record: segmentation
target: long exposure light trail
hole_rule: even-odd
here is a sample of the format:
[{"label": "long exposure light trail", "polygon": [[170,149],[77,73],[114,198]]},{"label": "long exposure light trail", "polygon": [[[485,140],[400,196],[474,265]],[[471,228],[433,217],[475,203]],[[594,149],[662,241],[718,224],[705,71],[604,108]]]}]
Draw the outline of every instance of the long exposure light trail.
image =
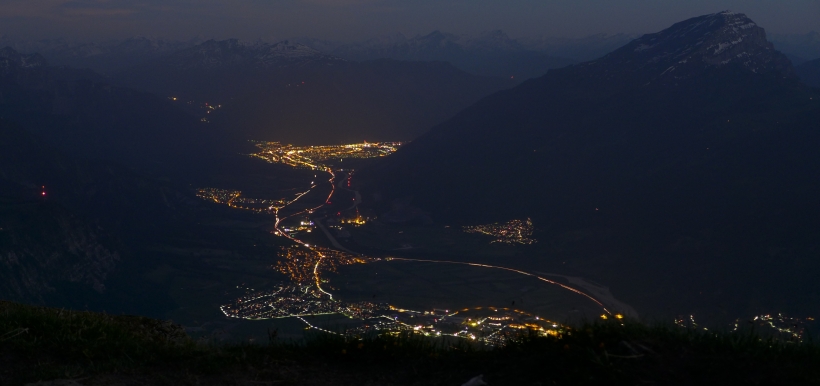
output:
[{"label": "long exposure light trail", "polygon": [[[277,211],[274,228],[277,233],[284,236],[292,241],[312,250],[318,254],[319,258],[315,265],[313,270],[316,286],[319,291],[329,296],[330,300],[333,300],[333,295],[322,288],[321,283],[321,279],[319,273],[319,267],[326,256],[314,248],[311,248],[309,244],[302,241],[282,231],[279,227],[282,221],[302,214],[306,212],[310,213],[330,203],[331,198],[335,192],[335,180],[336,176],[332,168],[326,168],[325,171],[331,175],[329,181],[331,188],[331,190],[328,196],[323,203],[316,207],[303,210],[285,217],[280,218]],[[317,185],[313,185],[308,191],[301,194],[295,199],[287,204],[286,206],[290,205],[294,202],[314,189]]]},{"label": "long exposure light trail", "polygon": [[403,258],[393,257],[389,257],[384,260],[410,261],[419,262],[439,263],[465,265],[479,267],[504,270],[524,275],[533,277],[537,279],[560,287],[585,297],[597,304],[608,314],[612,316],[612,314],[601,301],[584,292],[569,286],[528,272],[516,269],[505,267],[485,264],[465,262],[449,261],[422,259]]},{"label": "long exposure light trail", "polygon": [[319,274],[319,267],[325,257],[325,255],[319,252],[316,253],[321,257],[316,263],[313,271],[316,285],[318,290],[323,293],[329,296],[330,300],[333,300],[333,295],[325,290],[321,287],[321,282]]},{"label": "long exposure light trail", "polygon": [[327,333],[338,335],[340,335],[339,333],[324,329],[316,326],[312,324],[305,319],[301,316],[297,316],[297,318],[306,324],[309,328],[318,330]]}]

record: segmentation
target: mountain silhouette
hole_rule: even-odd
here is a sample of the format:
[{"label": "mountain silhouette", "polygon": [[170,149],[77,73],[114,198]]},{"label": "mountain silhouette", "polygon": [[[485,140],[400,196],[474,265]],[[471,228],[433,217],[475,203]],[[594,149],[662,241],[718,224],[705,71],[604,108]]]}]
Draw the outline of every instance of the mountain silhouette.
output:
[{"label": "mountain silhouette", "polygon": [[[483,99],[362,173],[364,195],[385,212],[396,199],[430,213],[433,220],[469,224],[531,217],[552,249],[542,263],[559,259],[575,261],[570,265],[626,294],[625,302],[639,306],[639,312],[658,315],[669,309],[689,309],[726,317],[781,307],[807,312],[820,297],[820,289],[807,272],[820,267],[812,252],[819,248],[815,230],[819,228],[820,156],[815,149],[820,140],[820,93],[801,84],[787,58],[766,41],[765,31],[744,15],[727,11],[686,20],[658,33],[646,35],[597,60],[547,72],[544,76]],[[642,292],[643,288],[659,288],[653,294]],[[794,293],[808,294],[798,300]]]}]

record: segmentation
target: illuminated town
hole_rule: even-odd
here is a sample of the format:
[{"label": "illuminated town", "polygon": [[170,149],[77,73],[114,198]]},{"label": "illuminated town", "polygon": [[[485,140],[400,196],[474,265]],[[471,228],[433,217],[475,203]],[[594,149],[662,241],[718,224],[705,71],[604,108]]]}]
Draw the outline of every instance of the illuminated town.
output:
[{"label": "illuminated town", "polygon": [[317,315],[338,313],[338,303],[331,300],[312,285],[288,284],[283,284],[271,290],[250,293],[232,303],[219,307],[226,316],[237,318],[256,320],[298,316]]},{"label": "illuminated town", "polygon": [[[360,321],[358,326],[348,328],[342,333],[351,336],[359,336],[372,333],[383,334],[410,332],[432,337],[456,337],[494,346],[498,346],[521,334],[558,335],[565,333],[565,327],[559,324],[517,309],[488,307],[467,308],[459,310],[444,310],[418,311],[400,308],[389,304],[363,301],[347,302],[336,299],[322,286],[329,286],[328,280],[322,277],[323,273],[336,272],[339,266],[366,263],[379,260],[320,247],[291,246],[281,248],[279,254],[281,260],[274,265],[275,270],[287,276],[291,282],[266,291],[249,291],[246,295],[219,308],[228,317],[254,320],[332,314],[338,314]],[[337,333],[319,328],[300,318],[309,327],[332,333]]]},{"label": "illuminated town", "polygon": [[270,199],[261,199],[242,197],[241,191],[212,188],[201,188],[196,191],[196,196],[204,200],[214,202],[214,203],[227,205],[232,208],[253,211],[259,213],[274,213],[286,205],[287,201],[283,199],[274,200]]},{"label": "illuminated town", "polygon": [[[357,209],[355,217],[347,218],[342,218],[337,221],[341,224],[351,225],[357,227],[366,224],[368,219],[362,216]],[[340,226],[338,229],[342,229]]]},{"label": "illuminated town", "polygon": [[271,163],[279,163],[298,168],[306,168],[314,170],[325,170],[330,167],[324,163],[334,160],[374,158],[386,156],[395,152],[403,144],[399,142],[385,142],[348,144],[340,145],[312,146],[304,146],[284,145],[279,142],[256,142],[255,144],[261,151],[250,156],[259,158]]},{"label": "illuminated town", "polygon": [[[430,337],[457,337],[492,346],[502,346],[511,340],[528,334],[559,336],[567,332],[567,328],[559,324],[522,311],[505,308],[487,307],[467,308],[455,311],[436,309],[424,312],[373,305],[367,309],[374,317],[363,318],[360,326],[345,330],[346,335],[358,336],[374,333],[391,334],[401,332],[410,332]],[[346,313],[350,317],[354,317]]]},{"label": "illuminated town", "polygon": [[281,260],[274,265],[275,270],[287,276],[294,283],[303,284],[313,282],[320,286],[320,277],[323,272],[336,272],[339,266],[355,264],[362,264],[367,263],[370,259],[339,251],[327,248],[319,247],[306,248],[301,246],[294,246],[290,247],[281,247],[278,256]]},{"label": "illuminated town", "polygon": [[333,314],[339,314],[358,321],[358,326],[346,328],[341,334],[352,337],[374,334],[391,334],[407,332],[435,338],[448,337],[461,338],[492,346],[502,346],[513,339],[529,334],[559,336],[567,333],[568,327],[525,312],[508,308],[482,307],[453,310],[436,309],[428,311],[417,311],[398,308],[385,303],[363,302],[347,302],[331,299],[313,284],[281,285],[271,291],[251,292],[229,304],[220,307],[223,314],[229,317],[254,320],[297,317],[312,328],[335,334],[339,333],[314,326],[300,317]]},{"label": "illuminated town", "polygon": [[492,243],[521,244],[527,245],[536,243],[537,241],[531,237],[534,229],[532,221],[529,218],[525,220],[512,220],[505,223],[496,223],[484,225],[470,226],[463,227],[464,231],[468,233],[478,233],[492,236],[496,238]]}]

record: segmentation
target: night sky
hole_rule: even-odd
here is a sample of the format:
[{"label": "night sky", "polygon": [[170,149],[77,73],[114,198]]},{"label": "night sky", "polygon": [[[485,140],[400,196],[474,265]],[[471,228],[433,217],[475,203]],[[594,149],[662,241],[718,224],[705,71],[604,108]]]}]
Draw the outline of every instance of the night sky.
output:
[{"label": "night sky", "polygon": [[778,34],[807,32],[820,29],[820,0],[508,0],[152,0],[1,0],[0,5],[0,34],[24,39],[61,37],[71,39],[89,39],[120,38],[137,35],[182,39],[194,37],[256,39],[273,40],[300,36],[339,40],[352,40],[392,34],[399,32],[409,35],[425,34],[437,29],[448,32],[472,34],[500,28],[513,37],[538,36],[578,37],[597,33],[641,33],[654,32],[686,18],[728,9],[745,13],[771,33]]}]

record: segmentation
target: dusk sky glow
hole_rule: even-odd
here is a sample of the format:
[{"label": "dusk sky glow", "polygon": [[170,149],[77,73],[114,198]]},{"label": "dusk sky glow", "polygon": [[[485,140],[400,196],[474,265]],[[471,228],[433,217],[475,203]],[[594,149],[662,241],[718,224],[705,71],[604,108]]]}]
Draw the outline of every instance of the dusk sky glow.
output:
[{"label": "dusk sky glow", "polygon": [[536,36],[578,37],[598,33],[623,33],[637,34],[657,31],[683,19],[728,9],[745,13],[772,34],[803,33],[820,29],[820,0],[687,0],[623,0],[619,1],[585,0],[536,1],[532,0],[419,0],[413,1],[387,0],[39,0],[4,0],[0,5],[1,34],[27,39],[56,38],[100,40],[140,35],[185,39],[197,36],[220,39],[229,38],[274,40],[300,36],[339,40],[354,40],[398,33],[408,35],[425,34],[437,29],[448,32],[472,34],[495,29],[503,30],[513,37]]}]

